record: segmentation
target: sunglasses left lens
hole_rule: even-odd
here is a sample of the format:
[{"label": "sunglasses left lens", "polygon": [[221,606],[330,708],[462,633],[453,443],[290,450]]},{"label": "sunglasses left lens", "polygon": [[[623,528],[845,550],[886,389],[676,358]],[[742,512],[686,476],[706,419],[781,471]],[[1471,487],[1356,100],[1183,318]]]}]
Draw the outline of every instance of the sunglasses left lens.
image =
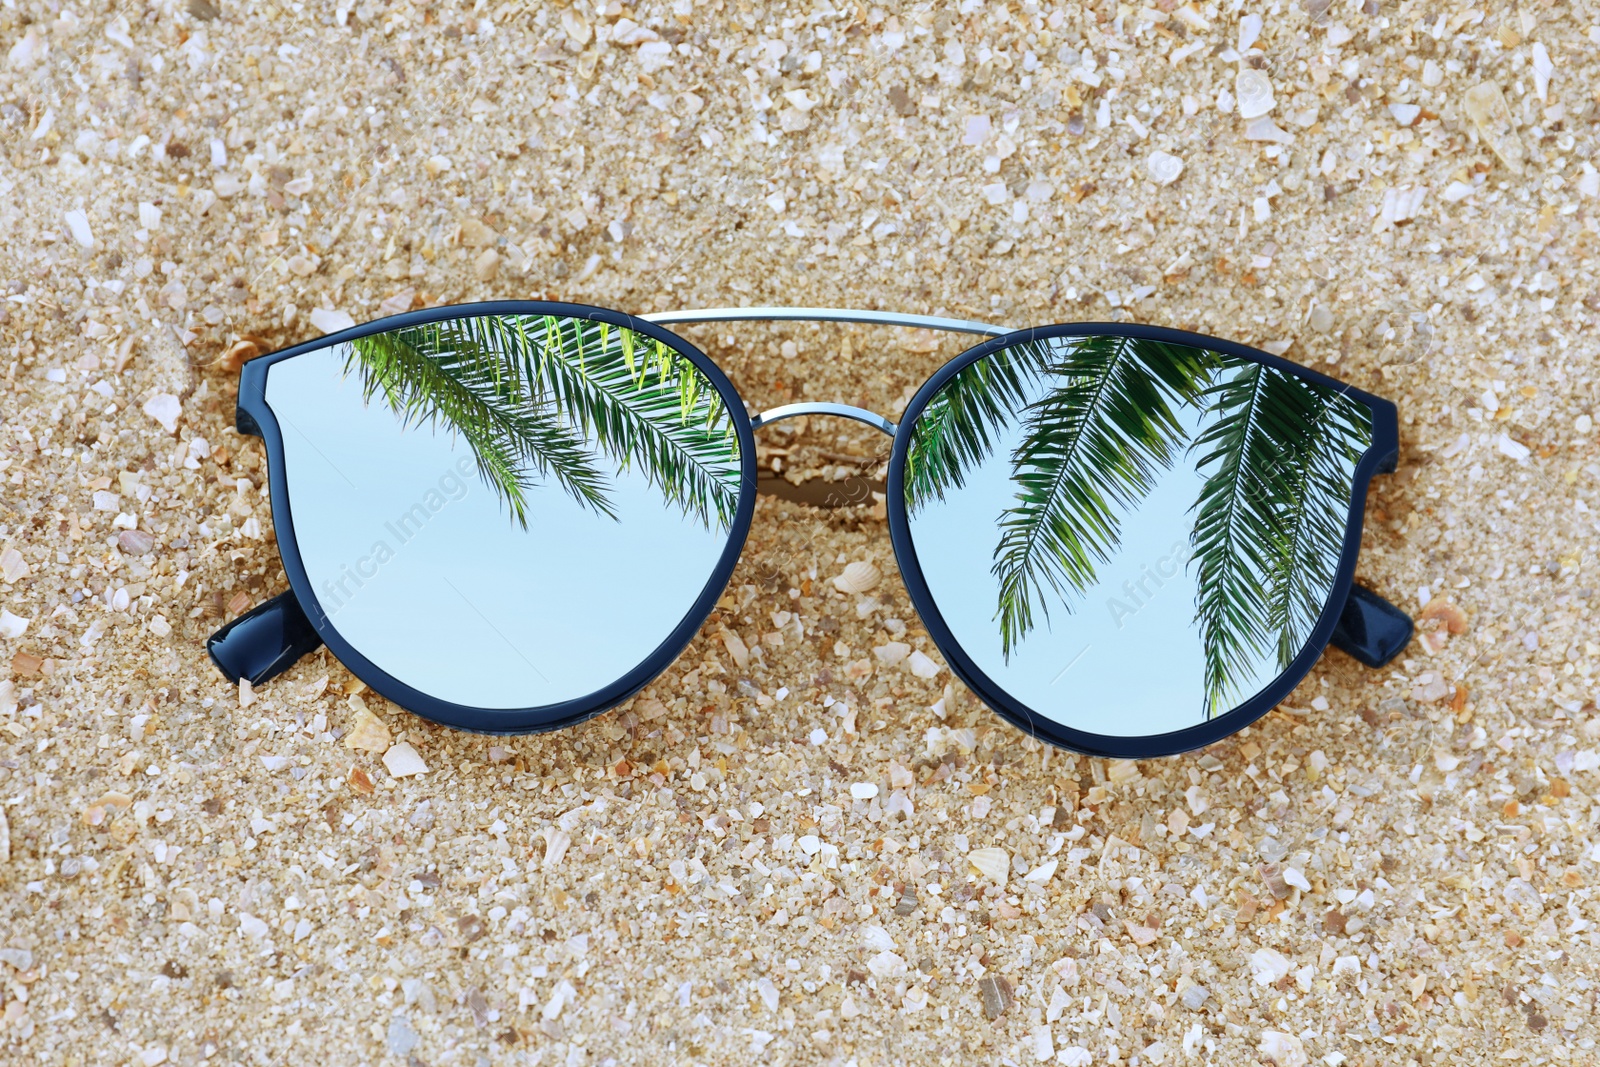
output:
[{"label": "sunglasses left lens", "polygon": [[[375,670],[356,669],[377,690],[433,718],[487,731],[539,729],[600,709],[573,707],[648,666],[659,672],[680,644],[732,565],[728,548],[740,514],[743,462],[739,432],[722,393],[703,368],[669,343],[620,326],[578,317],[528,314],[462,316],[389,329],[293,356],[268,366],[265,393],[284,459],[278,535],[286,562],[298,559],[315,603],[338,638]],[[467,710],[464,721],[436,701]]]}]

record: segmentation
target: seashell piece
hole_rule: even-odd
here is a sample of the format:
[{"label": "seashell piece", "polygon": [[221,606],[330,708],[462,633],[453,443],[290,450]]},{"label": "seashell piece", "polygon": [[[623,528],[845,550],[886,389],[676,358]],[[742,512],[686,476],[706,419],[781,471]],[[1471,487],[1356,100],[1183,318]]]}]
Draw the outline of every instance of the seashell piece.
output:
[{"label": "seashell piece", "polygon": [[1289,887],[1280,868],[1275,864],[1265,864],[1258,867],[1258,872],[1263,882],[1275,899],[1282,900],[1289,896]]},{"label": "seashell piece", "polygon": [[1309,1063],[1309,1059],[1299,1038],[1288,1033],[1266,1030],[1262,1034],[1258,1049],[1264,1059],[1278,1067],[1305,1067]]},{"label": "seashell piece", "polygon": [[895,665],[906,659],[912,650],[907,643],[891,641],[881,646],[874,648],[873,652],[878,661],[886,665]]},{"label": "seashell piece", "polygon": [[1249,120],[1265,115],[1274,109],[1276,104],[1272,83],[1264,71],[1247,67],[1237,72],[1234,90],[1240,117]]},{"label": "seashell piece", "polygon": [[1291,968],[1291,961],[1277,951],[1270,949],[1260,949],[1250,956],[1249,965],[1252,976],[1258,985],[1265,986],[1272,985],[1287,975]]},{"label": "seashell piece", "polygon": [[1147,172],[1151,180],[1162,186],[1169,185],[1178,179],[1184,168],[1184,162],[1181,158],[1160,150],[1151,153],[1146,162]]},{"label": "seashell piece", "polygon": [[370,776],[364,768],[357,764],[351,767],[346,779],[356,794],[371,796],[374,791],[374,784]]},{"label": "seashell piece", "polygon": [[842,573],[832,580],[836,589],[845,594],[858,594],[868,592],[877,585],[881,577],[880,570],[869,561],[856,561],[847,565]]},{"label": "seashell piece", "polygon": [[1120,785],[1138,779],[1142,775],[1136,761],[1126,759],[1110,761],[1106,767],[1106,777],[1111,783]]},{"label": "seashell piece", "polygon": [[1482,82],[1468,90],[1463,98],[1465,109],[1483,139],[1511,172],[1518,175],[1523,173],[1526,149],[1518,133],[1509,107],[1498,85],[1492,82]]},{"label": "seashell piece", "polygon": [[393,777],[400,778],[426,773],[428,768],[413,746],[406,742],[401,742],[391,747],[383,756],[383,761],[386,768]]},{"label": "seashell piece", "polygon": [[541,869],[548,869],[556,866],[560,863],[571,843],[571,836],[564,831],[554,828],[546,828],[544,833],[546,844],[545,854],[541,864]]},{"label": "seashell piece", "polygon": [[1546,48],[1542,43],[1535,43],[1532,47],[1532,66],[1536,92],[1542,103],[1548,102],[1550,82],[1555,68]]},{"label": "seashell piece", "polygon": [[975,849],[968,854],[969,863],[983,876],[999,884],[1005,884],[1009,877],[1011,869],[1011,859],[1006,851],[997,847]]},{"label": "seashell piece", "polygon": [[1248,14],[1241,19],[1236,50],[1242,53],[1246,52],[1256,44],[1260,37],[1265,22],[1259,14]]},{"label": "seashell piece", "polygon": [[748,669],[749,661],[749,649],[741,637],[734,632],[726,630],[720,635],[725,648],[740,670]]},{"label": "seashell piece", "polygon": [[1417,623],[1422,623],[1434,620],[1442,622],[1449,633],[1458,635],[1466,632],[1468,620],[1464,612],[1451,601],[1436,597],[1431,599],[1417,617]]},{"label": "seashell piece", "polygon": [[376,752],[387,752],[392,740],[390,730],[384,722],[368,708],[358,695],[352,694],[347,702],[356,713],[350,731],[343,740],[344,747],[351,750],[362,750]]},{"label": "seashell piece", "polygon": [[1419,118],[1421,110],[1420,106],[1413,103],[1393,103],[1387,107],[1398,126],[1409,127],[1414,125]]},{"label": "seashell piece", "polygon": [[30,28],[24,36],[10,49],[7,59],[8,66],[13,69],[24,70],[28,69],[47,54],[49,45],[35,30]]},{"label": "seashell piece", "polygon": [[146,531],[135,529],[129,529],[119,532],[117,539],[119,550],[134,555],[145,555],[153,550],[155,542],[154,537]]},{"label": "seashell piece", "polygon": [[355,323],[351,315],[343,310],[320,308],[314,308],[310,314],[310,321],[312,326],[324,334],[331,334],[353,327]]},{"label": "seashell piece", "polygon": [[1292,134],[1284,130],[1269,118],[1264,116],[1251,121],[1247,126],[1245,132],[1245,139],[1249,141],[1288,144],[1293,143],[1294,139]]},{"label": "seashell piece", "polygon": [[148,399],[141,408],[144,414],[158,422],[168,434],[176,434],[176,423],[181,413],[181,403],[177,397],[169,393],[158,393]]},{"label": "seashell piece", "polygon": [[940,669],[938,663],[921,651],[915,649],[906,660],[906,665],[913,675],[926,680],[930,680],[936,677]]},{"label": "seashell piece", "polygon": [[95,242],[86,212],[80,209],[65,212],[64,219],[72,236],[78,245],[84,248],[91,248]]},{"label": "seashell piece", "polygon": [[905,959],[893,951],[881,951],[867,961],[867,967],[870,973],[879,978],[890,978],[902,976],[909,973],[910,967]]},{"label": "seashell piece", "polygon": [[0,552],[0,577],[8,584],[14,583],[27,575],[28,569],[23,554],[14,548],[8,547]]},{"label": "seashell piece", "polygon": [[1543,913],[1544,896],[1526,879],[1520,877],[1509,880],[1501,893],[1507,902],[1529,916],[1536,917]]},{"label": "seashell piece", "polygon": [[1135,923],[1129,920],[1122,920],[1130,938],[1138,945],[1143,946],[1153,943],[1159,932],[1154,928]]},{"label": "seashell piece", "polygon": [[1425,187],[1390,188],[1385,191],[1379,215],[1386,223],[1397,224],[1415,219],[1425,199],[1427,192]]},{"label": "seashell piece", "polygon": [[1040,884],[1047,883],[1053,876],[1058,868],[1059,861],[1053,858],[1036,867],[1025,876],[1025,881]]},{"label": "seashell piece", "polygon": [[868,925],[863,931],[861,941],[862,947],[876,951],[893,951],[896,946],[892,936],[882,927],[877,925]]}]

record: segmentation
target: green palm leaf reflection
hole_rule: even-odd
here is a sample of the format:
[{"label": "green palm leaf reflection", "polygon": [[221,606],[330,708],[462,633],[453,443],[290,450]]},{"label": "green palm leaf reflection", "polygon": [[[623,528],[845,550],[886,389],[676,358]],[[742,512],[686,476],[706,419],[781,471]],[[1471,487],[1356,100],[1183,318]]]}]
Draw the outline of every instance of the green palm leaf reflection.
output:
[{"label": "green palm leaf reflection", "polygon": [[660,341],[624,327],[571,317],[508,315],[446,319],[353,339],[346,369],[359,375],[366,398],[381,397],[407,426],[436,425],[460,434],[472,449],[481,477],[503,499],[515,521],[526,527],[533,505],[529,495],[542,477],[552,478],[575,502],[615,518],[600,456],[623,470],[636,470],[673,506],[710,528],[728,529],[737,510],[740,481],[737,433],[719,392],[693,362]]},{"label": "green palm leaf reflection", "polygon": [[1049,342],[1026,342],[999,351],[958,371],[929,403],[914,427],[905,468],[907,508],[913,512],[932,499],[944,500],[947,490],[965,485],[965,470],[987,458],[999,433],[1009,426],[1014,412],[1026,405],[1030,389],[1053,360],[1053,348]]},{"label": "green palm leaf reflection", "polygon": [[1321,612],[1342,548],[1354,464],[1371,440],[1371,416],[1363,406],[1333,390],[1268,367],[1248,363],[1208,392],[1214,420],[1193,445],[1206,480],[1194,510],[1196,517],[1191,539],[1198,580],[1196,611],[1205,653],[1207,717],[1223,709],[1253,672],[1250,664],[1259,656],[1272,655],[1282,670],[1300,650]]},{"label": "green palm leaf reflection", "polygon": [[1034,626],[1034,610],[1046,588],[1065,604],[1095,583],[1095,563],[1108,561],[1117,550],[1123,513],[1138,506],[1162,470],[1169,469],[1187,441],[1173,406],[1195,399],[1207,384],[1212,363],[1201,350],[1124,337],[1091,336],[1060,347],[1046,369],[1060,384],[1024,411],[1024,439],[1012,455],[1012,479],[1018,489],[1017,503],[998,520],[1002,535],[992,568],[999,585],[998,617],[1005,654]]}]

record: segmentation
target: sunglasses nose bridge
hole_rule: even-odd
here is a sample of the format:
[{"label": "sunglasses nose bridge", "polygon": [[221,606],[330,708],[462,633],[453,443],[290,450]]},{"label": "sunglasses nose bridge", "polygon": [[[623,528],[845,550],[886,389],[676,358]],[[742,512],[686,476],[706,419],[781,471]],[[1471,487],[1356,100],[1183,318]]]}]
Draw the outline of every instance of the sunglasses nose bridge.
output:
[{"label": "sunglasses nose bridge", "polygon": [[896,435],[897,427],[895,423],[874,412],[853,406],[823,402],[806,402],[785,405],[763,411],[752,419],[751,428],[755,430],[771,423],[794,417],[814,415],[828,415],[850,419],[870,426],[892,437]]}]

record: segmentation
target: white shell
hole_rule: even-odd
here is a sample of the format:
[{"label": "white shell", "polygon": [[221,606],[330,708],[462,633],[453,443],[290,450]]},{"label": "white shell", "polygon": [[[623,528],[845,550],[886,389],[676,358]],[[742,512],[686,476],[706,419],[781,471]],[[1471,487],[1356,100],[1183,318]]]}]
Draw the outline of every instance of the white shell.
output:
[{"label": "white shell", "polygon": [[911,648],[907,643],[891,641],[881,646],[876,647],[872,650],[879,662],[891,666],[897,664],[906,659],[911,652]]},{"label": "white shell", "polygon": [[907,666],[911,673],[917,677],[925,679],[932,679],[937,676],[939,669],[937,662],[919,650],[914,650],[907,659]]},{"label": "white shell", "polygon": [[571,843],[571,838],[569,834],[553,827],[547,827],[544,832],[546,843],[546,851],[541,865],[541,869],[553,868],[560,863]]},{"label": "white shell", "polygon": [[1274,90],[1271,81],[1264,72],[1253,68],[1246,67],[1237,73],[1235,87],[1235,95],[1241,119],[1252,119],[1262,116],[1273,110],[1275,106]]},{"label": "white shell", "polygon": [[1053,876],[1058,868],[1058,860],[1052,858],[1030,871],[1025,877],[1025,881],[1041,884],[1048,882]]},{"label": "white shell", "polygon": [[1258,14],[1250,14],[1243,17],[1240,22],[1238,41],[1235,49],[1242,53],[1248,51],[1259,39],[1264,23],[1263,18]]},{"label": "white shell", "polygon": [[748,647],[738,635],[731,631],[724,631],[721,635],[724,646],[741,671],[748,668],[749,660],[749,652]]},{"label": "white shell", "polygon": [[1011,862],[1009,854],[1003,849],[995,847],[975,849],[968,854],[969,863],[981,874],[992,881],[1004,885],[1008,879],[1011,871]]},{"label": "white shell", "polygon": [[896,946],[892,937],[882,926],[870,925],[863,930],[861,942],[862,947],[876,951],[893,951]]},{"label": "white shell", "polygon": [[27,575],[28,571],[24,556],[14,548],[8,547],[0,552],[0,576],[8,585]]},{"label": "white shell", "polygon": [[903,976],[909,972],[909,965],[905,959],[893,951],[883,951],[870,958],[867,962],[867,966],[870,973],[879,978],[889,978]]},{"label": "white shell", "polygon": [[158,393],[148,399],[141,409],[145,414],[159,423],[168,434],[174,434],[176,430],[176,422],[181,414],[181,403],[177,397],[169,393]]},{"label": "white shell", "polygon": [[881,574],[876,566],[866,561],[856,561],[847,565],[842,573],[832,580],[836,589],[845,594],[855,594],[864,593],[875,587],[881,578]]},{"label": "white shell", "polygon": [[1140,777],[1140,773],[1137,763],[1132,760],[1111,760],[1106,766],[1106,777],[1114,784],[1121,784]]},{"label": "white shell", "polygon": [[[1279,143],[1283,144],[1294,143],[1293,135],[1281,128],[1268,117],[1260,117],[1249,122],[1245,130],[1245,140],[1250,141]],[[1265,197],[1260,203],[1266,203]]]},{"label": "white shell", "polygon": [[1157,150],[1147,158],[1147,171],[1152,181],[1163,186],[1168,185],[1177,180],[1184,168],[1184,160],[1169,153]]},{"label": "white shell", "polygon": [[1542,102],[1547,101],[1550,82],[1555,69],[1552,61],[1545,46],[1541,43],[1535,43],[1532,47],[1532,66],[1536,92]]},{"label": "white shell", "polygon": [[407,742],[400,742],[389,749],[383,756],[384,765],[393,777],[398,778],[427,773],[427,766],[411,744]]}]

